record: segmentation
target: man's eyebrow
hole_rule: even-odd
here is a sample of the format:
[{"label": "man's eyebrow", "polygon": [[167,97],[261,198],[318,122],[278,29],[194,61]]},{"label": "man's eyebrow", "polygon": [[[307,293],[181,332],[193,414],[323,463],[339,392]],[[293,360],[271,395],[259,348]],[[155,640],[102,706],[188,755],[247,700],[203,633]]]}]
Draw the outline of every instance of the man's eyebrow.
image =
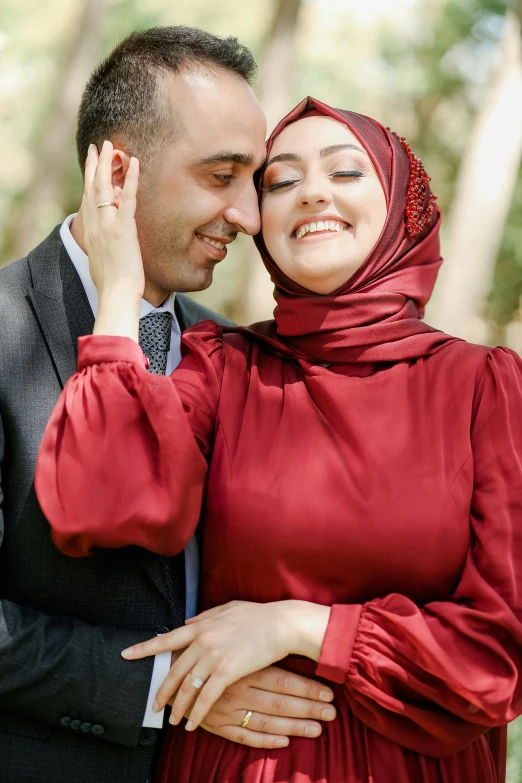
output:
[{"label": "man's eyebrow", "polygon": [[233,163],[247,168],[252,166],[254,162],[254,154],[249,154],[237,153],[232,151],[224,150],[199,161],[199,165],[212,165],[224,163]]},{"label": "man's eyebrow", "polygon": [[[341,151],[348,149],[352,149],[366,154],[362,148],[354,144],[337,144],[320,149],[320,157],[323,158]],[[302,157],[296,153],[282,153],[275,156],[266,162],[264,169],[266,169],[271,164],[277,162],[298,162],[302,161]]]}]

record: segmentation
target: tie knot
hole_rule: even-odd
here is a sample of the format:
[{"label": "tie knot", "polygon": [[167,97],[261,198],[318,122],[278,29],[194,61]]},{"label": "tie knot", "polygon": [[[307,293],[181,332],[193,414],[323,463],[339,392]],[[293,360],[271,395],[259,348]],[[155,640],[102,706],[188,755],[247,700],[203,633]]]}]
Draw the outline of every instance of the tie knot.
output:
[{"label": "tie knot", "polygon": [[168,312],[153,312],[139,320],[139,340],[140,346],[148,358],[150,365],[149,371],[155,374],[165,374],[168,352],[170,348],[172,325],[172,315]]}]

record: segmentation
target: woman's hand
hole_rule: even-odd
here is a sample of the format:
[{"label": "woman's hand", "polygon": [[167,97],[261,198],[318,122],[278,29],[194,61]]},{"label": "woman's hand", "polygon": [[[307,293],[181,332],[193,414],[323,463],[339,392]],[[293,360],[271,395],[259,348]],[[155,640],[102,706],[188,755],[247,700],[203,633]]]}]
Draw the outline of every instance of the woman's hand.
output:
[{"label": "woman's hand", "polygon": [[138,341],[139,307],[145,284],[143,265],[135,221],[136,199],[139,176],[139,165],[136,158],[131,157],[129,163],[123,188],[114,188],[112,184],[112,167],[113,147],[110,141],[105,141],[99,156],[95,145],[90,146],[85,169],[85,186],[82,207],[85,245],[88,253],[90,273],[98,291],[99,303],[94,333],[127,336]]},{"label": "woman's hand", "polygon": [[318,659],[330,612],[330,608],[297,601],[285,601],[263,604],[235,601],[206,612],[192,619],[183,627],[123,651],[122,655],[129,659],[141,658],[165,651],[187,648],[175,662],[157,694],[157,709],[162,709],[176,691],[177,693],[172,706],[171,722],[177,724],[194,701],[186,729],[195,729],[205,717],[212,706],[221,696],[226,688],[244,677],[268,666],[292,653],[303,654]]}]

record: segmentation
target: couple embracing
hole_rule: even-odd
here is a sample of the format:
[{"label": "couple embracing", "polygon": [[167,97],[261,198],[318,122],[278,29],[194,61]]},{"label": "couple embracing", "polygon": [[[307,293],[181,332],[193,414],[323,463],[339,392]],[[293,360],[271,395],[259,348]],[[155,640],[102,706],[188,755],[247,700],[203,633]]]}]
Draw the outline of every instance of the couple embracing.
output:
[{"label": "couple embracing", "polygon": [[[185,28],[160,28],[128,37],[94,73],[81,104],[77,139],[86,182],[82,206],[34,252],[2,274],[2,287],[10,293],[1,314],[12,334],[5,361],[24,385],[2,379],[5,485],[0,697],[7,723],[18,720],[25,734],[4,729],[5,747],[28,754],[32,726],[34,759],[8,757],[9,781],[55,780],[60,768],[67,780],[128,781],[247,783],[499,783],[505,771],[505,725],[521,711],[522,363],[510,350],[474,346],[433,329],[421,320],[440,266],[438,213],[424,167],[404,141],[372,119],[307,98],[279,123],[265,147],[263,115],[249,86],[255,63],[236,41]],[[198,307],[178,293],[205,288],[238,231],[252,235],[275,285],[275,320],[237,328]]]}]

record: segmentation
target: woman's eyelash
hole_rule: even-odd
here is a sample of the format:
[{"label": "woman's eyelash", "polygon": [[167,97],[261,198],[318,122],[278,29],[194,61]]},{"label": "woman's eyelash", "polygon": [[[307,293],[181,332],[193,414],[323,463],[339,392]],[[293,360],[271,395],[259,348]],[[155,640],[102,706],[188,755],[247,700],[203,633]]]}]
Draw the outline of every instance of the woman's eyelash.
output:
[{"label": "woman's eyelash", "polygon": [[272,192],[277,190],[283,187],[295,184],[300,181],[297,179],[294,180],[290,180],[278,183],[275,183],[265,188],[261,187],[261,191],[266,192]]},{"label": "woman's eyelash", "polygon": [[[284,187],[290,186],[300,181],[298,178],[294,180],[289,180],[274,184],[267,187],[261,187],[261,192],[273,192],[278,190]],[[348,177],[355,178],[359,178],[365,175],[361,172],[356,170],[350,171],[340,171],[334,172],[329,176],[336,178]]]},{"label": "woman's eyelash", "polygon": [[351,171],[338,171],[331,174],[330,176],[335,177],[350,177],[359,178],[363,176],[364,176],[362,172],[355,170]]}]

